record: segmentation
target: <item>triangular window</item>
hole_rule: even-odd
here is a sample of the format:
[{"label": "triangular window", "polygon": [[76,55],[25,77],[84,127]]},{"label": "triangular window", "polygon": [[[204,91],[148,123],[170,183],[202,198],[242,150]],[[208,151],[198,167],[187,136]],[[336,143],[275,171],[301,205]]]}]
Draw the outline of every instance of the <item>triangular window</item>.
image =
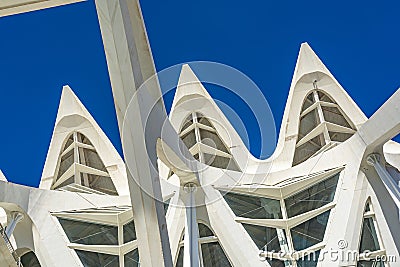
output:
[{"label": "triangular window", "polygon": [[192,154],[196,159],[205,164],[213,167],[238,171],[240,170],[229,149],[220,137],[217,132],[211,121],[199,112],[191,112],[184,121],[181,128],[180,135],[181,138]]},{"label": "triangular window", "polygon": [[309,93],[304,100],[301,110],[298,136],[296,146],[293,162],[293,166],[303,162],[309,158],[329,149],[340,143],[345,141],[355,133],[355,127],[342,111],[337,103],[323,91],[317,89]]},{"label": "triangular window", "polygon": [[[366,205],[364,210],[363,221],[361,232],[360,242],[359,249],[360,256],[363,260],[357,262],[357,267],[367,267],[371,266],[376,267],[384,267],[384,262],[375,260],[377,259],[386,257],[385,252],[382,248],[382,244],[379,235],[377,222],[375,218],[375,214],[372,206],[369,199]],[[377,254],[381,257],[376,257]]]},{"label": "triangular window", "polygon": [[52,187],[54,189],[69,191],[90,193],[94,193],[114,195],[118,195],[118,194],[110,176],[104,164],[90,140],[84,135],[78,132],[73,132],[67,139],[61,152],[59,162],[56,173],[56,179]]}]

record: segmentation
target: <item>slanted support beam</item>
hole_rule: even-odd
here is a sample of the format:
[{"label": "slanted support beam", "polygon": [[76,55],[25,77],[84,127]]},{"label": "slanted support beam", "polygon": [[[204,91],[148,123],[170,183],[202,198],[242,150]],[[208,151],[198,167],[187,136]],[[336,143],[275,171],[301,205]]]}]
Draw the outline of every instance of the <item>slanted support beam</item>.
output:
[{"label": "slanted support beam", "polygon": [[80,2],[87,1],[85,0],[0,0],[0,17],[29,12],[53,7],[65,5]]},{"label": "slanted support beam", "polygon": [[[95,0],[107,61],[118,121],[125,159],[127,166],[127,174],[138,240],[138,245],[140,256],[141,266],[173,266],[165,215],[163,207],[161,189],[157,167],[156,139],[162,124],[162,119],[152,121],[147,117],[154,103],[156,107],[156,114],[165,112],[160,89],[157,80],[146,88],[147,101],[143,102],[134,97],[138,89],[144,82],[155,74],[155,69],[138,0]],[[154,126],[154,136],[148,137],[145,133],[146,123]],[[154,143],[147,149],[146,137]],[[124,119],[127,120],[124,128]],[[130,110],[127,108],[131,102]],[[129,118],[125,119],[125,113]]]},{"label": "slanted support beam", "polygon": [[373,166],[376,171],[383,182],[386,188],[394,201],[399,209],[400,209],[400,192],[399,188],[392,178],[388,171],[386,169],[380,162],[381,156],[375,153],[373,154],[368,155],[367,159],[367,163],[371,166]]},{"label": "slanted support beam", "polygon": [[106,55],[118,122],[127,169],[128,180],[138,239],[138,245],[142,266],[173,266],[172,259],[162,199],[162,195],[157,163],[157,145],[160,139],[177,155],[187,163],[181,153],[190,154],[168,120],[163,101],[146,32],[138,0],[96,0],[97,11]]},{"label": "slanted support beam", "polygon": [[18,212],[15,212],[11,213],[11,219],[6,228],[5,233],[6,234],[8,238],[10,238],[14,231],[17,224],[24,219],[24,215],[22,213]]},{"label": "slanted support beam", "polygon": [[366,122],[361,126],[357,133],[362,139],[366,147],[367,151],[371,151],[367,155],[377,148],[381,146],[388,141],[400,133],[400,89],[398,89]]}]

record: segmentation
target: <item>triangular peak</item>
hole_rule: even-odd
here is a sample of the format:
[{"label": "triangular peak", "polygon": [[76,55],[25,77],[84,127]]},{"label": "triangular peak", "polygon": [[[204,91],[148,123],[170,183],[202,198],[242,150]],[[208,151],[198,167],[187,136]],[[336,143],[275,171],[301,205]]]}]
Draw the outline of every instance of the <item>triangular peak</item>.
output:
[{"label": "triangular peak", "polygon": [[5,176],[1,170],[0,171],[0,181],[5,181],[6,183],[7,180]]},{"label": "triangular peak", "polygon": [[182,67],[175,95],[172,106],[171,111],[172,112],[176,106],[185,99],[191,97],[189,96],[196,97],[203,97],[207,99],[212,99],[211,97],[191,68],[188,64],[183,64]]},{"label": "triangular peak", "polygon": [[[274,167],[278,169],[283,169],[291,167],[296,146],[301,146],[304,141],[310,139],[315,146],[320,148],[313,152],[317,153],[324,145],[314,138],[315,137],[322,139],[322,135],[317,134],[318,130],[322,134],[323,128],[330,127],[326,130],[325,139],[329,139],[329,132],[335,133],[340,132],[331,138],[341,140],[348,138],[348,135],[353,133],[368,119],[339,83],[307,43],[303,43],[300,49],[282,121],[277,148],[273,156],[274,160]],[[326,111],[326,115],[337,122],[330,126],[329,119],[327,125],[323,125],[312,133],[305,139],[299,143],[300,124],[301,119],[318,105],[322,106],[321,111]],[[331,118],[334,115],[337,114],[337,118]],[[296,159],[297,163],[305,160],[300,160]],[[346,129],[341,127],[346,124]],[[340,127],[336,127],[338,123]]]},{"label": "triangular peak", "polygon": [[329,71],[320,59],[315,53],[312,49],[309,44],[305,42],[306,43],[302,43],[300,49],[293,78],[292,83],[297,81],[305,75],[310,73],[319,72],[331,75]]},{"label": "triangular peak", "polygon": [[[187,145],[193,155],[198,156],[200,161],[207,162],[211,162],[217,158],[224,162],[230,157],[233,165],[229,163],[221,165],[232,166],[227,169],[244,171],[248,166],[256,161],[249,152],[235,129],[215,102],[192,70],[189,65],[185,64],[182,68],[170,115],[170,120],[172,125]],[[189,145],[189,139],[195,134],[194,146]],[[201,149],[206,155],[206,159],[201,160],[202,156]],[[214,155],[210,161],[208,153]],[[208,137],[202,138],[201,132]]]},{"label": "triangular peak", "polygon": [[[110,141],[91,115],[73,92],[69,86],[64,86],[62,93],[59,107],[54,129],[39,188],[46,189],[72,190],[78,192],[97,192],[104,193],[116,191],[117,195],[128,195],[129,193],[126,175],[125,164],[115,149]],[[77,184],[76,188],[61,188],[72,183]]]}]

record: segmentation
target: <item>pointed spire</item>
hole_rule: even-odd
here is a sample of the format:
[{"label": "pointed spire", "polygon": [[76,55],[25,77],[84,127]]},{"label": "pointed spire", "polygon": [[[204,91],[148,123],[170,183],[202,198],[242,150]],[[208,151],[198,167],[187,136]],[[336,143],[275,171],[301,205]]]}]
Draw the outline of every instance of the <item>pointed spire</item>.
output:
[{"label": "pointed spire", "polygon": [[73,131],[79,131],[87,137],[91,142],[106,168],[114,165],[118,168],[107,169],[117,190],[120,195],[128,195],[129,191],[126,178],[125,166],[122,159],[108,138],[92,116],[75,94],[69,86],[64,86],[62,92],[56,120],[50,145],[42,174],[41,182],[39,188],[50,189],[55,179],[55,174],[59,158],[64,142],[70,135]]},{"label": "pointed spire", "polygon": [[7,182],[7,180],[5,176],[1,170],[0,171],[0,181],[4,181]]},{"label": "pointed spire", "polygon": [[202,96],[208,99],[212,100],[211,96],[209,94],[200,81],[188,64],[184,64],[182,67],[175,96],[173,101],[172,108],[173,109],[180,99],[186,96],[193,95],[197,95]]},{"label": "pointed spire", "polygon": [[326,74],[331,75],[330,71],[329,71],[307,42],[301,44],[301,46],[297,60],[297,62],[294,75],[293,80],[294,83],[298,81],[300,78],[306,74],[318,71]]},{"label": "pointed spire", "polygon": [[76,114],[82,115],[85,116],[90,115],[82,103],[74,93],[71,88],[67,85],[63,87],[63,88],[57,115],[56,123],[62,118],[69,115]]}]

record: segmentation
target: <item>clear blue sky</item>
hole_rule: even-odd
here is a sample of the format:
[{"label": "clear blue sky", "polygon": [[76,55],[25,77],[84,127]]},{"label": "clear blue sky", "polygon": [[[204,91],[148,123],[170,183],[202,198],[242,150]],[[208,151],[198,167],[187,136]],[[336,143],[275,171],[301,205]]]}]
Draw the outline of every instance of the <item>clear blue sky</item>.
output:
[{"label": "clear blue sky", "polygon": [[[309,43],[368,117],[400,86],[400,60],[398,11],[400,7],[398,1],[290,1],[232,1],[220,0],[184,1],[180,0],[168,1],[141,0],[142,7],[157,70],[176,64],[196,60],[216,61],[235,67],[249,76],[262,90],[269,102],[278,128],[280,124],[300,43],[305,41]],[[0,167],[10,181],[36,186],[39,182],[53,128],[62,86],[68,83],[92,114],[120,152],[121,148],[105,59],[93,1],[10,17],[0,18],[0,106],[1,138]],[[251,140],[251,151],[257,155],[260,146],[259,135],[251,119],[246,121]],[[237,113],[244,118],[248,117],[247,109],[238,105]],[[224,98],[212,89],[211,94],[217,98]],[[170,103],[172,97],[166,97],[166,104]]]}]

